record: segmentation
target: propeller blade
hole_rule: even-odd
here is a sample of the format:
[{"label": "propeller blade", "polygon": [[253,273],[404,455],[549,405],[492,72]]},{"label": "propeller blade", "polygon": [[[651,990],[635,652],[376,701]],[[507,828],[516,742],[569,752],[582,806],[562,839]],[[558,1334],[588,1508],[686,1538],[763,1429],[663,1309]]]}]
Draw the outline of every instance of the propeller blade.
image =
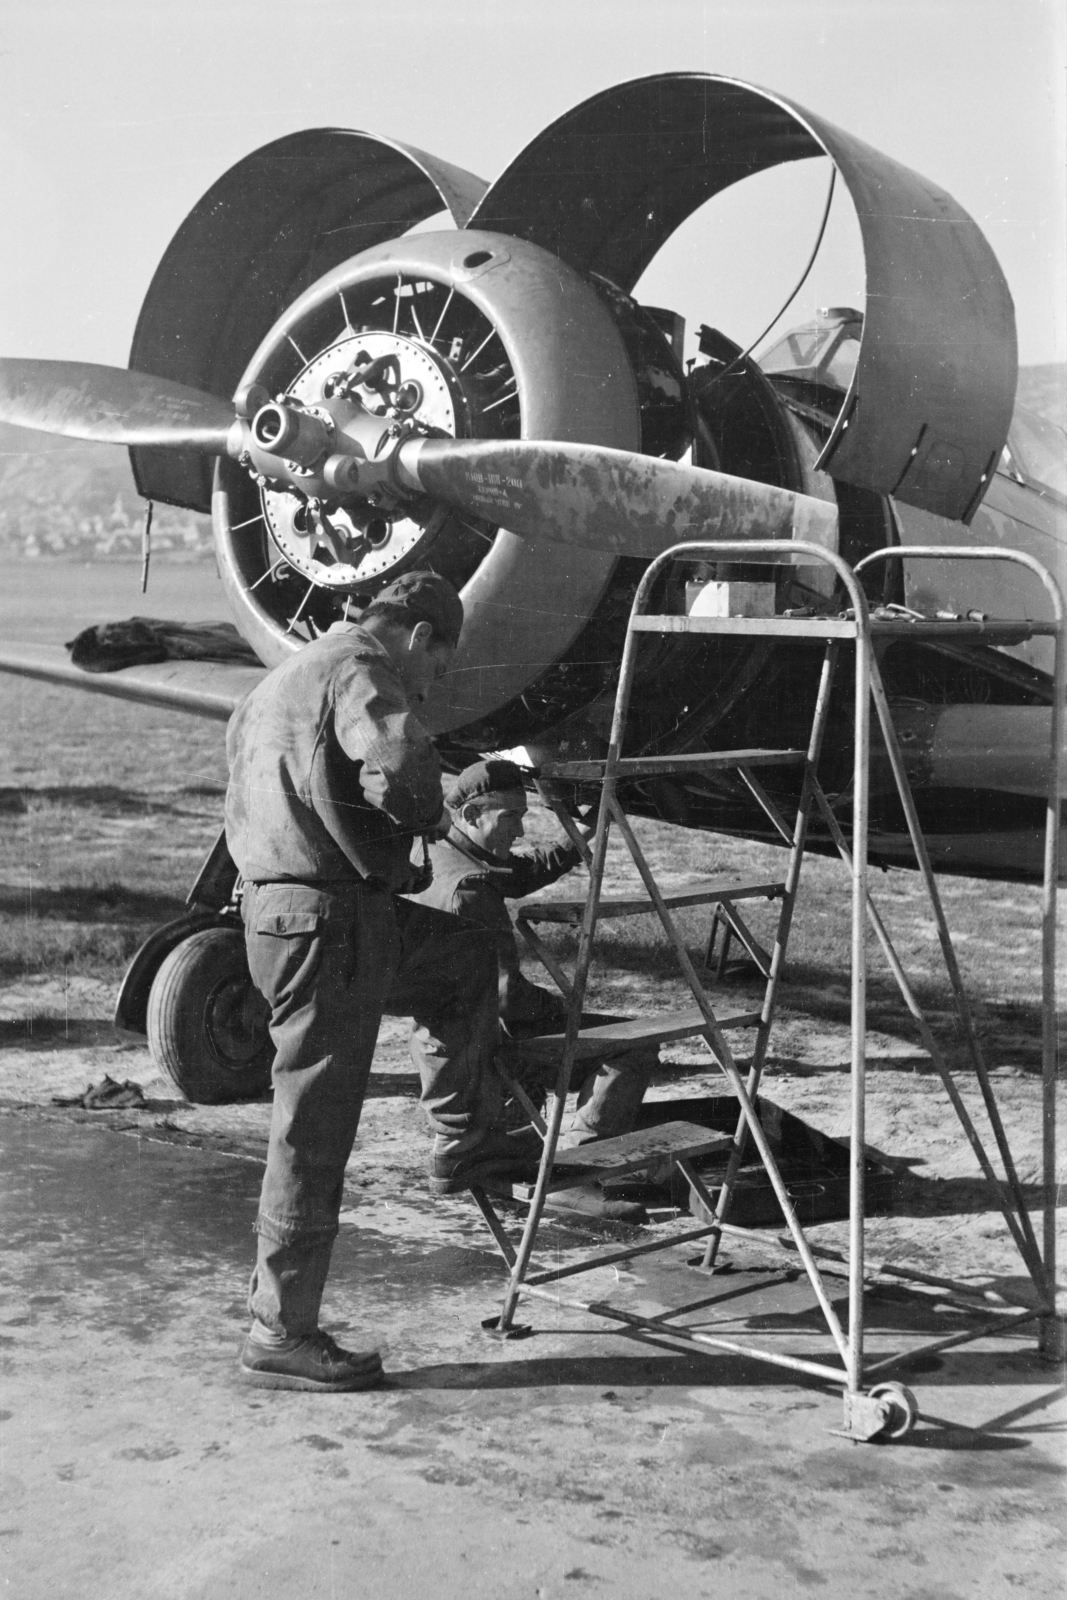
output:
[{"label": "propeller blade", "polygon": [[214,396],[155,376],[91,363],[0,358],[0,420],[25,427],[77,438],[129,446],[140,445],[173,446],[223,455],[234,418],[233,404]]},{"label": "propeller blade", "polygon": [[515,532],[618,555],[651,558],[670,546],[688,539],[803,538],[836,549],[837,511],[833,504],[747,479],[626,451],[570,442],[424,439],[404,441],[397,454],[401,482]]}]

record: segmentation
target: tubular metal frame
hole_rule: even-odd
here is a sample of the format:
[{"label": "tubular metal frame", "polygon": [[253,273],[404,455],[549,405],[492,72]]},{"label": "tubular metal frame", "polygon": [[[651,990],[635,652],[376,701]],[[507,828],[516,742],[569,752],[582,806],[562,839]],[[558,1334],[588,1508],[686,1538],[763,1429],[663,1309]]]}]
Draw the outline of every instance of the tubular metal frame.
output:
[{"label": "tubular metal frame", "polygon": [[[892,547],[875,552],[853,569],[836,554],[807,541],[692,541],[667,549],[648,566],[634,598],[621,666],[590,865],[590,887],[583,916],[562,1057],[535,1191],[517,1250],[476,1190],[475,1196],[510,1271],[498,1331],[510,1330],[521,1293],[559,1298],[548,1286],[567,1276],[701,1238],[708,1240],[703,1265],[712,1267],[722,1233],[748,1233],[727,1223],[731,1192],[748,1136],[756,1145],[840,1358],[842,1369],[717,1337],[670,1322],[695,1307],[683,1306],[654,1318],[636,1316],[601,1301],[559,1301],[623,1323],[635,1334],[720,1348],[821,1378],[844,1389],[845,1434],[870,1439],[879,1429],[875,1398],[862,1395],[865,1381],[893,1366],[903,1355],[864,1363],[865,1206],[864,1187],[866,1042],[867,924],[869,920],[986,1177],[994,1186],[1007,1224],[1040,1297],[1038,1307],[1010,1318],[1012,1324],[1041,1319],[1043,1343],[1055,1334],[1055,963],[1060,801],[1059,753],[1062,747],[1067,676],[1063,599],[1055,580],[1040,563],[1023,553],[988,547]],[[729,632],[755,636],[769,631],[822,640],[826,646],[796,822],[791,833],[752,773],[741,774],[791,852],[788,882],[797,889],[812,802],[821,810],[851,878],[851,1033],[849,1177],[848,1333],[843,1330],[754,1109],[767,1041],[762,1036],[744,1083],[701,982],[618,799],[619,764],[640,635],[660,620],[645,610],[655,581],[670,562],[710,558],[829,564],[849,599],[852,616],[808,619],[784,629],[785,619],[729,619]],[[873,648],[877,631],[857,574],[875,561],[912,558],[1014,560],[1041,581],[1052,603],[1053,623],[1020,623],[1025,635],[1051,635],[1055,648],[1042,912],[1043,1086],[1043,1250],[1037,1243],[982,1055]],[[688,1161],[677,1165],[714,1220],[709,1226],[556,1269],[527,1275],[549,1186],[576,1049],[611,823],[622,835],[706,1023],[701,1033],[739,1099],[740,1113],[734,1146],[716,1207]],[[938,930],[941,948],[963,1029],[1005,1172],[1001,1181],[986,1153],[868,890],[868,846],[872,699]],[[851,850],[815,774],[840,640],[855,645],[853,798]],[[762,1014],[771,1013],[789,931],[787,892],[785,927],[780,924]],[[948,1341],[961,1344],[1006,1324],[1000,1320]],[[702,631],[712,631],[713,619],[702,619]],[[921,621],[908,634],[922,638]],[[945,1348],[942,1339],[920,1349]]]},{"label": "tubular metal frame", "polygon": [[[1056,1123],[1057,1027],[1056,989],[1057,894],[1060,877],[1060,845],[1062,802],[1060,767],[1065,744],[1064,732],[1067,713],[1067,646],[1064,597],[1057,581],[1045,566],[1027,553],[985,546],[904,546],[878,550],[857,564],[856,573],[879,561],[903,559],[1005,560],[1028,569],[1044,587],[1052,607],[1053,625],[1033,629],[1053,636],[1054,653],[1041,916],[1042,922],[1042,1248],[1039,1252],[1030,1230],[1031,1246],[1043,1270],[1043,1289],[1046,1305],[1041,1334],[1042,1349],[1058,1344],[1052,1327],[1056,1295]],[[935,910],[939,936],[954,990],[963,991],[931,868],[905,776],[901,798],[906,800],[909,830]],[[903,762],[878,675],[879,716],[893,738],[886,740],[896,776],[898,765],[903,776]],[[979,1046],[971,1024],[967,1038],[989,1108],[989,1094]],[[1000,1144],[1003,1135],[997,1120],[991,1119]],[[1028,1217],[1020,1196],[1020,1210],[1028,1225]]]}]

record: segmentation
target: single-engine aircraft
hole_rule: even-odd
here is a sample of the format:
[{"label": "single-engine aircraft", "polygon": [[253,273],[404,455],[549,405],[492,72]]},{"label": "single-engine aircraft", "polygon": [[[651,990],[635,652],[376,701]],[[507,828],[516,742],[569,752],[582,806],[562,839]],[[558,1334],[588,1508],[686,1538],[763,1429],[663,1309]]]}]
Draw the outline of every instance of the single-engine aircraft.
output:
[{"label": "single-engine aircraft", "polygon": [[[520,748],[529,763],[603,753],[631,599],[650,558],[683,539],[802,538],[836,550],[850,563],[887,544],[990,545],[1031,552],[1067,587],[1067,467],[1062,433],[1016,406],[1015,314],[1002,270],[978,226],[943,189],[782,96],[720,75],[672,73],[602,91],[552,123],[491,184],[421,151],[367,133],[328,128],[293,133],[252,152],[217,181],[177,230],[143,302],[127,370],[64,362],[0,360],[0,418],[24,426],[127,446],[144,497],[213,514],[218,565],[238,629],[269,669],[409,567],[430,565],[461,587],[467,617],[459,652],[428,717],[447,763]],[[881,662],[931,855],[938,870],[1028,880],[1040,877],[1052,682],[1049,638],[1005,648],[942,641],[891,645]],[[680,222],[734,182],[782,163],[819,157],[848,191],[858,216],[866,265],[866,309],[835,308],[783,337],[757,362],[719,329],[700,327],[700,359],[684,366],[680,316],[634,300],[633,287]],[[192,1098],[221,1099],[259,1091],[270,1049],[232,918],[233,865],[218,846],[192,889],[188,916],[149,939],[124,981],[117,1020],[150,1033],[157,1056]],[[783,639],[658,636],[642,645],[631,719],[634,755],[794,743],[818,666],[812,651]],[[872,602],[924,615],[1049,618],[1047,598],[1029,575],[1007,565],[894,561],[866,581]],[[247,665],[179,661],[91,677],[39,650],[6,648],[3,668],[224,719],[263,670]],[[714,775],[633,782],[623,796],[630,811],[694,827],[767,839],[767,821],[741,783]],[[887,769],[872,775],[871,859],[911,865],[912,853]],[[851,696],[842,682],[826,747],[824,784],[848,818]],[[782,565],[772,571],[777,611],[838,605],[821,568]],[[768,578],[768,568],[706,562],[676,569],[674,602],[709,580]],[[831,848],[816,823],[812,847]]]}]

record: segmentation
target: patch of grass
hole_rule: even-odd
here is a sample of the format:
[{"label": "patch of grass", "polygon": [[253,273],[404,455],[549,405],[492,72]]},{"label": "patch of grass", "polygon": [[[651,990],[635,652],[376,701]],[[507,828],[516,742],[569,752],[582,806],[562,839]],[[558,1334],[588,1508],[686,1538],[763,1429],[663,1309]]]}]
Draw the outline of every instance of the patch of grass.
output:
[{"label": "patch of grass", "polygon": [[17,887],[0,885],[0,979],[33,976],[64,977],[74,973],[113,981],[152,929],[180,915],[185,903],[177,897],[134,890],[113,881],[104,885],[44,887],[32,883]]},{"label": "patch of grass", "polygon": [[153,923],[72,923],[49,919],[26,918],[0,924],[0,980],[39,976],[62,979],[73,974],[117,982],[126,965],[152,928]]},{"label": "patch of grass", "polygon": [[219,724],[64,690],[26,680],[0,677],[0,717],[5,727],[5,768],[0,773],[0,983],[35,977],[92,977],[115,988],[135,950],[152,929],[180,914],[186,892],[221,827],[225,773],[224,730]]},{"label": "patch of grass", "polygon": [[15,888],[0,884],[0,915],[72,923],[162,923],[178,917],[184,908],[184,901],[173,896],[139,892],[119,883],[113,882],[100,886],[79,886],[67,885],[51,888],[29,885]]}]

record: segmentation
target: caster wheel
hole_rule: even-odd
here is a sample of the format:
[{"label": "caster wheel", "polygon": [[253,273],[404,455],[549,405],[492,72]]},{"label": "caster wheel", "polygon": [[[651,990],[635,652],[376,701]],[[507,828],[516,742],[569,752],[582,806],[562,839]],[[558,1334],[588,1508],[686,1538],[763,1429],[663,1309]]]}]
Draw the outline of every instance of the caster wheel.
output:
[{"label": "caster wheel", "polygon": [[916,1400],[910,1389],[898,1382],[885,1382],[870,1389],[869,1398],[888,1405],[888,1413],[885,1424],[878,1437],[884,1439],[899,1439],[907,1436],[913,1430],[919,1414]]}]

